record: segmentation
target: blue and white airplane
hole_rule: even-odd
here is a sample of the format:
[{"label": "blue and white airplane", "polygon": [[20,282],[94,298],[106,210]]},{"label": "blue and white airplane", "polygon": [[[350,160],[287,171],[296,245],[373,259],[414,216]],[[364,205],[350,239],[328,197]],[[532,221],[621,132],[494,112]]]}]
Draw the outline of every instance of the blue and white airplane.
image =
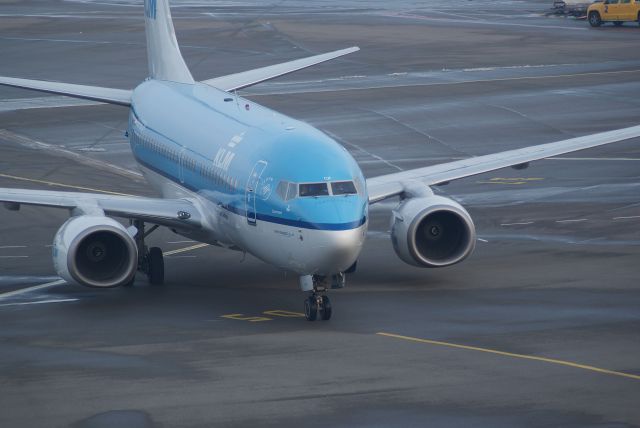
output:
[{"label": "blue and white airplane", "polygon": [[[532,161],[640,136],[640,126],[637,126],[365,179],[357,163],[345,148],[317,129],[237,96],[236,91],[359,50],[355,47],[196,83],[180,54],[167,0],[145,0],[145,18],[150,77],[133,90],[124,90],[4,77],[0,77],[0,84],[104,102],[129,107],[128,136],[132,152],[146,178],[163,198],[108,196],[100,194],[0,188],[0,199],[8,209],[17,210],[23,204],[70,209],[71,216],[56,233],[53,249],[54,269],[68,282],[91,287],[114,287],[132,284],[137,271],[146,273],[151,283],[164,282],[162,250],[145,246],[145,237],[160,225],[193,240],[249,253],[270,264],[299,275],[301,289],[310,294],[305,300],[306,319],[330,319],[332,312],[327,290],[345,286],[345,274],[354,270],[366,236],[369,205],[395,196],[401,199],[392,214],[391,240],[398,256],[408,264],[423,267],[445,267],[460,262],[472,252],[476,241],[475,226],[468,212],[456,201],[432,193],[431,186],[510,166],[522,169]],[[114,220],[111,216],[129,219],[128,227]],[[145,231],[146,223],[154,226]]]}]

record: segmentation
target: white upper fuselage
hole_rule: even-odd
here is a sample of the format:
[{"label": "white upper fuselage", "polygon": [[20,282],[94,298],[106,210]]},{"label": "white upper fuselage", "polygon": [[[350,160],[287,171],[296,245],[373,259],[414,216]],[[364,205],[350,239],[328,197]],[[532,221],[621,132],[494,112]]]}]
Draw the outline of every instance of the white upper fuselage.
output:
[{"label": "white upper fuselage", "polygon": [[188,236],[202,241],[237,248],[276,266],[302,274],[316,274],[327,275],[345,271],[357,260],[366,234],[368,202],[364,178],[356,162],[345,149],[323,133],[305,123],[292,119],[245,99],[200,83],[186,84],[148,79],[134,90],[129,125],[129,137],[133,153],[151,184],[167,198],[198,197],[205,220],[205,228]]}]

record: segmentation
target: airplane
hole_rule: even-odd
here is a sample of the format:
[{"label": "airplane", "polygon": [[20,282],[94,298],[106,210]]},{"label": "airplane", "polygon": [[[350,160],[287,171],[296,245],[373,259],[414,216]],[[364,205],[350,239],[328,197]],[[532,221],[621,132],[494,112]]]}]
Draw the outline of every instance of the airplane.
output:
[{"label": "airplane", "polygon": [[[433,186],[507,167],[526,168],[532,161],[639,137],[640,125],[626,128],[414,169],[366,179],[350,152],[320,130],[238,96],[236,91],[360,50],[355,47],[197,82],[193,78],[180,52],[172,22],[168,0],[144,0],[149,77],[133,90],[127,90],[5,77],[0,77],[0,84],[129,107],[129,119],[126,133],[134,156],[148,183],[163,197],[155,198],[72,192],[0,188],[0,199],[9,210],[19,210],[22,204],[69,209],[70,217],[55,234],[52,254],[56,273],[69,283],[101,288],[132,285],[137,272],[145,273],[151,285],[164,282],[164,262],[161,248],[148,248],[144,240],[161,225],[196,241],[252,254],[262,261],[299,276],[299,287],[308,294],[304,301],[305,316],[310,321],[330,319],[333,313],[327,290],[345,287],[345,274],[354,271],[366,237],[370,205],[391,198],[400,198],[392,214],[391,240],[397,256],[409,265],[435,269],[459,263],[473,252],[477,238],[473,220],[463,206],[448,197],[434,194]],[[111,217],[128,219],[128,226]]]}]

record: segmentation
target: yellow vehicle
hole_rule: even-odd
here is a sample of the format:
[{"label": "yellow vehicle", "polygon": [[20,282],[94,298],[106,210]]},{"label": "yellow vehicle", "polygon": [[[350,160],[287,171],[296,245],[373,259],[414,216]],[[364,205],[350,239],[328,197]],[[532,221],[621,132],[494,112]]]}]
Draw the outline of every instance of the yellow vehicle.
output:
[{"label": "yellow vehicle", "polygon": [[632,21],[640,23],[640,0],[603,0],[605,1],[595,3],[589,6],[587,13],[588,21],[592,27],[597,27],[606,22],[613,22],[616,26],[620,26],[624,22],[628,22]]}]

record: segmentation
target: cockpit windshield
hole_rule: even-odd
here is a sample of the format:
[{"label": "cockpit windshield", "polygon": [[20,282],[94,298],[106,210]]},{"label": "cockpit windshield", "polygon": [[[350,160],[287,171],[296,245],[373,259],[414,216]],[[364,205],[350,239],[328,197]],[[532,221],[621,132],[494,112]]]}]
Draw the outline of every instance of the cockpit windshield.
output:
[{"label": "cockpit windshield", "polygon": [[358,184],[353,181],[338,181],[329,183],[325,182],[311,183],[296,183],[285,181],[281,181],[277,187],[277,192],[283,201],[287,201],[299,197],[339,196],[352,195],[360,193]]},{"label": "cockpit windshield", "polygon": [[315,197],[320,196],[326,196],[330,194],[328,188],[327,183],[299,183],[299,189],[298,193],[300,197],[306,197],[311,196]]},{"label": "cockpit windshield", "polygon": [[357,194],[357,191],[354,182],[350,181],[341,181],[339,182],[332,182],[331,185],[333,195],[344,195]]}]

